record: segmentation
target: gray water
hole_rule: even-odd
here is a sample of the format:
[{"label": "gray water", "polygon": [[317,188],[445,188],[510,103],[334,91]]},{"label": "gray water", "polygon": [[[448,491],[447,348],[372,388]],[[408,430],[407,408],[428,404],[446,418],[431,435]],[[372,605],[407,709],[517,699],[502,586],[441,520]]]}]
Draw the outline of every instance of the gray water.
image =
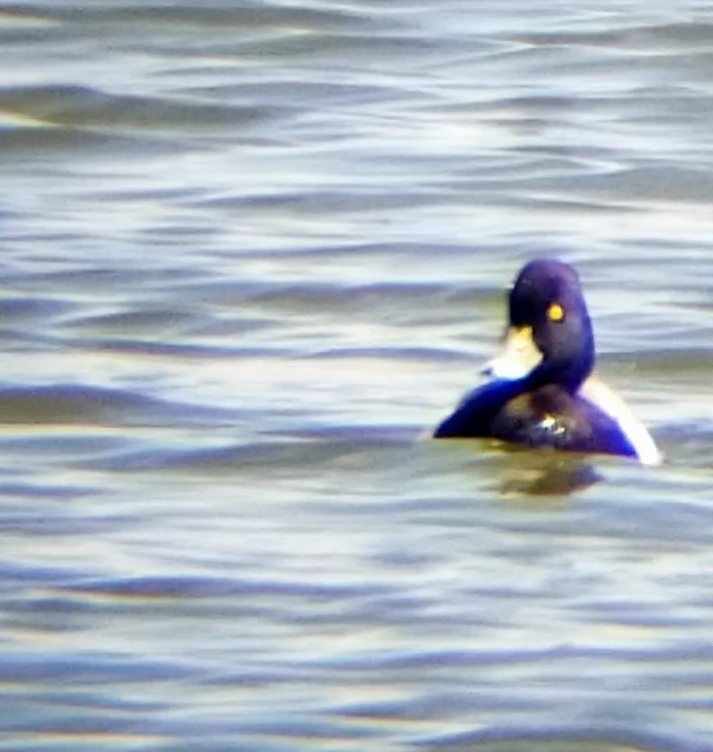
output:
[{"label": "gray water", "polygon": [[[713,10],[708,3],[377,0],[18,2],[0,12],[0,274],[0,750],[186,750],[477,750],[485,752],[608,752],[713,749],[713,405],[711,401],[713,250]],[[664,466],[646,469],[625,460],[508,450],[481,442],[432,442],[419,438],[452,408],[495,346],[503,327],[503,292],[523,262],[540,254],[559,256],[580,270],[595,323],[601,375],[621,392],[667,454]]]}]

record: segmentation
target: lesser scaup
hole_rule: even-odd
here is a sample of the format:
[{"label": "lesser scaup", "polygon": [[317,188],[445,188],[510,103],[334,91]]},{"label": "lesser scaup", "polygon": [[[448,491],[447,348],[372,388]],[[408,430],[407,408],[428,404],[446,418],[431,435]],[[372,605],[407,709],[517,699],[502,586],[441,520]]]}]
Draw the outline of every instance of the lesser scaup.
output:
[{"label": "lesser scaup", "polygon": [[649,433],[615,393],[592,375],[595,359],[593,329],[576,272],[565,263],[548,259],[539,259],[526,264],[519,274],[509,295],[509,325],[502,353],[490,362],[484,371],[491,379],[467,395],[453,413],[440,424],[433,434],[435,438],[487,437],[533,446],[548,446],[563,450],[631,456],[646,464],[658,464],[660,455]]}]

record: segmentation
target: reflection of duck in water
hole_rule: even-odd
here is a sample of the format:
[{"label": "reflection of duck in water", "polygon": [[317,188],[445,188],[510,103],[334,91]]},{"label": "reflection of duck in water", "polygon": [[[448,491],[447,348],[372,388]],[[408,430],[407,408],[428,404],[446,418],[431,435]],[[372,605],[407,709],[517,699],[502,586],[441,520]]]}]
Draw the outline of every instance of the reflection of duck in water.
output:
[{"label": "reflection of duck in water", "polygon": [[519,274],[509,295],[509,326],[502,354],[489,363],[484,373],[492,377],[487,383],[467,394],[455,411],[437,427],[434,438],[488,437],[533,446],[549,446],[563,450],[612,454],[634,457],[644,464],[658,464],[660,456],[651,436],[615,393],[591,375],[595,360],[593,330],[577,275],[569,265],[553,260],[536,260],[527,264]]}]

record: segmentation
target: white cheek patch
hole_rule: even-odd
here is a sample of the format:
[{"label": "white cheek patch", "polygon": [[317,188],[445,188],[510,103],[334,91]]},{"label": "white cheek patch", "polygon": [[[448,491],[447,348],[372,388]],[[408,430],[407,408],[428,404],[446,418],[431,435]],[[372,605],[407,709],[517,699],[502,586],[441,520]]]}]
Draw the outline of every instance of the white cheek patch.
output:
[{"label": "white cheek patch", "polygon": [[589,377],[580,388],[579,394],[590,403],[601,410],[617,423],[636,453],[641,463],[647,465],[659,465],[662,461],[662,457],[648,431],[638,420],[620,397],[611,389],[596,377]]},{"label": "white cheek patch", "polygon": [[497,379],[514,380],[518,380],[523,378],[529,374],[531,369],[528,369],[522,361],[507,357],[503,354],[495,357],[488,361],[482,371],[484,375],[492,376]]},{"label": "white cheek patch", "polygon": [[518,380],[527,376],[542,361],[542,354],[535,346],[530,328],[519,329],[510,329],[499,354],[488,362],[483,369],[482,373],[497,379],[510,380]]}]

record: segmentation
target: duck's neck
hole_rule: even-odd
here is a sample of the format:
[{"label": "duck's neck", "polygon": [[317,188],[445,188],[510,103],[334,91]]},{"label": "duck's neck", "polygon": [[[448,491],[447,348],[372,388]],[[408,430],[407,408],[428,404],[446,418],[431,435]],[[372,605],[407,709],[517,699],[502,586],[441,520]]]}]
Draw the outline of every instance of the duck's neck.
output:
[{"label": "duck's neck", "polygon": [[592,372],[595,359],[593,349],[588,353],[582,353],[577,359],[551,359],[543,361],[526,377],[523,391],[537,388],[547,385],[556,385],[564,388],[568,392],[573,395],[577,393],[584,382]]}]

